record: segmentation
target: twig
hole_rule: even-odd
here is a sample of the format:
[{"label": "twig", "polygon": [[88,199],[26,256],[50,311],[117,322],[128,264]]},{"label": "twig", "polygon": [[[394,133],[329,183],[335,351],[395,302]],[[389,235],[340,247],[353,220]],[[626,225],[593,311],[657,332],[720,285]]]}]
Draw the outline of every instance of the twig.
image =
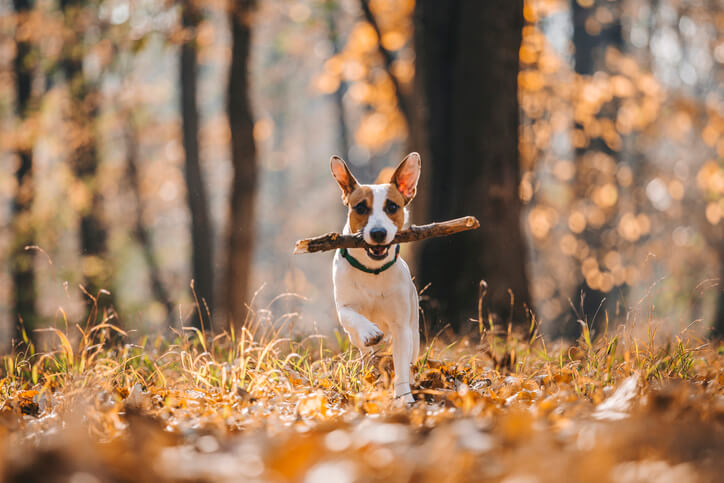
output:
[{"label": "twig", "polygon": [[[408,228],[397,233],[392,242],[394,244],[418,241],[430,238],[446,236],[461,232],[479,228],[479,222],[474,216],[467,216],[461,218],[419,226],[413,225]],[[332,232],[317,237],[300,240],[296,242],[294,254],[309,253],[344,248],[370,248],[371,246],[365,242],[360,233],[352,235],[344,235]]]},{"label": "twig", "polygon": [[393,54],[386,48],[382,45],[382,34],[378,23],[369,5],[369,0],[360,0],[360,5],[366,21],[373,27],[378,38],[378,50],[384,61],[384,67],[393,85],[398,102],[399,108],[409,125],[411,117],[411,109],[406,96],[401,87],[399,81],[392,71],[394,60]]}]

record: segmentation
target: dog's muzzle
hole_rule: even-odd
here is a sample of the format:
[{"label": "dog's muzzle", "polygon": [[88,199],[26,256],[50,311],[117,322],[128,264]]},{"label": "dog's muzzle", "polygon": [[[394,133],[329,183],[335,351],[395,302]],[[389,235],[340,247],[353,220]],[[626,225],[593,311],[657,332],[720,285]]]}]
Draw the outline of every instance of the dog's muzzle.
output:
[{"label": "dog's muzzle", "polygon": [[374,246],[370,248],[365,249],[368,256],[374,260],[383,260],[387,256],[389,251],[390,245],[383,245],[385,246],[379,245],[381,246]]}]

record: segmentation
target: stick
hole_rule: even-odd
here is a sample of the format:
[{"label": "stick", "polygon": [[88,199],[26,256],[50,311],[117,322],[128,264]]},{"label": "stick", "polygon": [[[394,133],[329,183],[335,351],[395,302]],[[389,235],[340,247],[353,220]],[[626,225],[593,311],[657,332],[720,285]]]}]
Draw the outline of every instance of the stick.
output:
[{"label": "stick", "polygon": [[[441,237],[479,228],[479,222],[473,215],[460,218],[420,226],[412,225],[408,228],[397,233],[392,242],[394,244],[423,240],[428,238]],[[299,240],[296,243],[294,253],[298,254],[332,250],[342,248],[370,248],[370,245],[365,242],[361,234],[347,235],[332,232],[317,237]]]}]

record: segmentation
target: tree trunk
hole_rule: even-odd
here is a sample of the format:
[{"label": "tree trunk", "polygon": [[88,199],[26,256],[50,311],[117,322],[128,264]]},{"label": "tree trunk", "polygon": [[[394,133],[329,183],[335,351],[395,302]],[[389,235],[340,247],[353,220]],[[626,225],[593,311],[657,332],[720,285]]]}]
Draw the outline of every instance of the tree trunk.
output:
[{"label": "tree trunk", "polygon": [[153,246],[151,234],[143,219],[143,201],[140,188],[141,178],[138,165],[139,159],[137,128],[130,118],[133,114],[129,113],[125,131],[127,171],[128,181],[136,204],[135,217],[135,235],[140,245],[148,268],[152,294],[156,300],[166,308],[166,319],[170,324],[172,320],[174,307],[168,292],[162,280],[160,267]]},{"label": "tree trunk", "polygon": [[[13,228],[14,240],[10,259],[13,285],[13,308],[14,328],[13,339],[16,344],[23,338],[20,322],[23,321],[27,335],[32,338],[32,330],[37,324],[36,297],[34,265],[34,251],[25,249],[26,245],[34,245],[35,231],[31,212],[34,194],[32,146],[30,141],[24,141],[16,148],[19,161],[16,172],[17,190],[12,204]],[[19,38],[18,33],[31,8],[30,0],[14,0],[13,5],[17,16],[16,37],[16,56],[14,61],[16,96],[16,110],[18,122],[20,126],[28,118],[31,96],[32,68],[28,61],[31,48],[30,42],[26,39]]]},{"label": "tree trunk", "polygon": [[[571,12],[572,10],[575,72],[580,75],[591,76],[598,70],[605,70],[605,52],[608,47],[622,48],[623,42],[620,14],[616,16],[615,21],[604,27],[594,36],[585,29],[588,18],[596,15],[596,2],[589,8],[581,6],[577,0],[571,0]],[[579,317],[585,321],[594,332],[599,327],[607,312],[611,315],[619,310],[619,305],[622,295],[615,292],[625,289],[614,287],[613,291],[605,292],[592,288],[582,279],[577,285],[575,291],[570,299],[574,307],[566,311],[555,323],[554,335],[570,339],[576,339],[580,336],[582,327],[578,322]],[[607,146],[601,138],[591,140],[588,147],[576,150],[577,174],[585,178],[575,180],[575,186],[585,190],[589,188],[588,176],[589,172],[583,165],[583,158],[587,151],[598,151],[614,157],[619,156]],[[587,228],[581,236],[594,251],[601,249],[602,233],[611,226],[605,225],[598,229]],[[609,109],[610,115],[615,117],[616,109]],[[580,193],[578,197],[585,198],[585,193]],[[578,124],[577,129],[583,128]]]},{"label": "tree trunk", "polygon": [[207,196],[200,164],[199,147],[199,118],[197,106],[197,65],[196,32],[201,16],[198,6],[191,0],[183,2],[182,22],[186,37],[181,47],[180,70],[182,127],[185,153],[185,178],[187,190],[187,199],[191,217],[192,263],[192,273],[195,293],[200,305],[201,321],[196,314],[192,323],[195,327],[209,326],[202,320],[213,310],[213,258],[212,243],[213,237]]},{"label": "tree trunk", "polygon": [[229,212],[225,293],[225,304],[230,325],[238,327],[244,322],[247,313],[246,304],[248,300],[249,280],[254,234],[254,219],[255,193],[257,178],[256,150],[253,135],[253,120],[249,98],[248,65],[251,37],[251,13],[254,6],[254,0],[236,0],[231,3],[229,15],[232,35],[232,53],[227,98],[228,115],[231,132],[231,156],[233,168],[231,203]]},{"label": "tree trunk", "polygon": [[715,318],[712,325],[711,334],[713,336],[720,339],[724,339],[724,245],[720,244],[719,257],[719,268],[720,274],[719,278],[717,302],[716,309]]},{"label": "tree trunk", "polygon": [[[350,146],[349,139],[349,130],[347,126],[344,103],[344,96],[347,90],[347,82],[342,78],[337,89],[333,94],[334,99],[337,110],[337,123],[340,154],[343,159],[349,159],[349,150]],[[339,8],[337,0],[328,0],[324,5],[328,30],[328,38],[332,47],[332,54],[335,56],[341,52],[340,42],[340,38],[337,26],[336,13]]]},{"label": "tree trunk", "polygon": [[110,269],[107,258],[107,228],[104,221],[102,196],[98,187],[97,172],[99,161],[96,141],[95,120],[98,114],[98,93],[96,87],[85,78],[83,70],[83,35],[74,29],[84,4],[77,0],[61,0],[61,6],[67,28],[76,33],[64,47],[62,65],[71,100],[70,121],[73,141],[70,148],[70,164],[75,176],[87,193],[88,203],[80,209],[80,240],[85,288],[95,298],[101,289],[110,289]]},{"label": "tree trunk", "polygon": [[[423,213],[427,222],[465,215],[475,215],[481,222],[481,229],[447,238],[423,242],[419,251],[417,277],[419,288],[429,283],[427,309],[432,311],[430,320],[451,324],[454,328],[464,330],[470,317],[477,317],[480,280],[487,280],[486,309],[505,319],[512,316],[515,323],[526,323],[522,306],[530,300],[526,270],[526,251],[520,220],[518,141],[519,114],[517,92],[518,58],[523,22],[523,0],[506,3],[468,0],[418,0],[415,10],[416,87],[424,108],[415,138],[426,140],[423,162],[424,207],[414,213]],[[514,294],[516,310],[512,314],[509,290]]]}]

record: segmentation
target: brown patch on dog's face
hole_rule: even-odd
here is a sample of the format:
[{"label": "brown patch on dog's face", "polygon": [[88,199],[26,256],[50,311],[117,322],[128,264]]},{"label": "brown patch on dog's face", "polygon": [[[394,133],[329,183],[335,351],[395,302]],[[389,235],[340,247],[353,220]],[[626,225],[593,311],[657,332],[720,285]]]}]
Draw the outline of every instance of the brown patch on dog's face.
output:
[{"label": "brown patch on dog's face", "polygon": [[388,184],[389,187],[387,191],[387,198],[383,207],[386,215],[390,218],[397,228],[398,231],[402,229],[405,219],[404,211],[405,201],[404,196],[402,195],[394,184]]},{"label": "brown patch on dog's face", "polygon": [[359,185],[347,196],[347,204],[349,208],[348,216],[350,228],[353,234],[362,231],[366,225],[372,212],[373,204],[373,193],[369,186],[363,185]]}]

